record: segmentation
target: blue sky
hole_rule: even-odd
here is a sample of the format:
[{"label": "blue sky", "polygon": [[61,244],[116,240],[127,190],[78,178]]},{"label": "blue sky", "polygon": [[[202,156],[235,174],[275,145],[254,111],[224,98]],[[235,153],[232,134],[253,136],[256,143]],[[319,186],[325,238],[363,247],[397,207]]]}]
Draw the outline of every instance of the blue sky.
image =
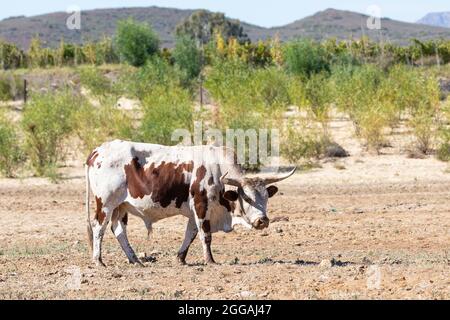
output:
[{"label": "blue sky", "polygon": [[228,16],[265,27],[277,26],[289,23],[327,8],[343,9],[365,13],[369,5],[377,5],[382,9],[381,16],[399,20],[413,22],[430,12],[450,11],[450,1],[446,0],[369,0],[351,0],[339,1],[323,0],[307,1],[285,0],[155,0],[151,1],[137,0],[59,0],[45,0],[33,1],[15,0],[13,1],[5,1],[1,4],[0,19],[12,16],[23,15],[33,15],[57,11],[65,11],[70,5],[76,5],[82,9],[143,6],[155,5],[165,7],[188,8],[192,9],[205,8],[214,11],[224,12]]}]

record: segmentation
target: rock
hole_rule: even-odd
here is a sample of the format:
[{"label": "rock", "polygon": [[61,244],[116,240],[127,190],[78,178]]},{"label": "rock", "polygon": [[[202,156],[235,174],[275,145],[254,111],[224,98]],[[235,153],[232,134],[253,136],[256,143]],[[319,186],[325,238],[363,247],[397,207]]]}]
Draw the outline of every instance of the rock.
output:
[{"label": "rock", "polygon": [[147,256],[148,255],[144,252],[140,252],[142,253],[138,253],[138,258],[141,259],[145,259]]},{"label": "rock", "polygon": [[273,223],[284,222],[289,222],[289,217],[285,216],[281,216],[273,218],[270,222],[273,224]]},{"label": "rock", "polygon": [[249,291],[243,291],[239,293],[240,297],[245,298],[250,298],[255,296],[255,294],[253,292]]},{"label": "rock", "polygon": [[333,265],[333,260],[326,259],[322,260],[318,267],[325,268],[331,268]]},{"label": "rock", "polygon": [[349,157],[349,155],[347,151],[337,143],[332,143],[326,147],[325,152],[325,157],[332,158],[344,158]]},{"label": "rock", "polygon": [[130,111],[134,110],[139,108],[139,101],[137,100],[128,99],[124,97],[121,97],[118,101],[116,105],[117,108],[121,110]]}]

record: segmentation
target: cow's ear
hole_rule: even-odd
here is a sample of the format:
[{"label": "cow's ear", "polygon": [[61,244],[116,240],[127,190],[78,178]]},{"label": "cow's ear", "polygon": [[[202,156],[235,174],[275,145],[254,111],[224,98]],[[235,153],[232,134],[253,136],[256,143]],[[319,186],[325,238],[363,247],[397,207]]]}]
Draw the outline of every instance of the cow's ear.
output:
[{"label": "cow's ear", "polygon": [[269,197],[270,198],[274,196],[278,191],[279,189],[275,186],[269,186],[267,189],[267,190]]},{"label": "cow's ear", "polygon": [[224,198],[229,201],[234,202],[238,200],[238,193],[234,191],[228,191],[224,193]]}]

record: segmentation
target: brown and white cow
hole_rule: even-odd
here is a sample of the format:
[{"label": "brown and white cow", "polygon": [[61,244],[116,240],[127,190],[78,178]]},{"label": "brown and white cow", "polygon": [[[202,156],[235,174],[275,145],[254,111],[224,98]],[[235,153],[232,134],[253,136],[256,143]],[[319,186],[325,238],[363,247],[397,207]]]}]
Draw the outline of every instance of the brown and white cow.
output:
[{"label": "brown and white cow", "polygon": [[[214,263],[211,251],[211,234],[219,231],[230,232],[235,224],[242,224],[248,228],[263,229],[268,227],[267,206],[268,199],[277,193],[278,188],[270,185],[287,178],[293,174],[295,170],[283,177],[265,178],[245,178],[233,151],[222,147],[204,146],[185,147],[181,146],[169,147],[158,145],[128,142],[116,140],[104,144],[92,152],[86,163],[86,207],[88,218],[88,234],[93,255],[93,261],[98,265],[104,265],[101,256],[102,240],[108,223],[112,221],[112,231],[118,240],[130,263],[140,263],[127,238],[126,228],[129,214],[135,215],[143,219],[149,232],[153,223],[172,216],[183,215],[189,219],[184,240],[178,255],[178,261],[184,263],[190,245],[199,232],[206,263]],[[89,206],[89,199],[90,189],[95,197],[96,209],[94,221],[91,225]],[[236,190],[225,191],[225,185],[234,186]]]}]

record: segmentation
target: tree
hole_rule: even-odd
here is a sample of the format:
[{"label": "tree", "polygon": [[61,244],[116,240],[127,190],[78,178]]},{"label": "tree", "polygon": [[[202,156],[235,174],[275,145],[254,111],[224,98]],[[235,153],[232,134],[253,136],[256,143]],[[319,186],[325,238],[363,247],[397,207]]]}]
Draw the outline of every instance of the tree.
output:
[{"label": "tree", "polygon": [[220,33],[227,42],[230,37],[236,38],[239,42],[244,43],[250,41],[248,37],[244,32],[243,28],[238,20],[227,19],[223,13],[212,13],[205,10],[200,10],[193,13],[192,15],[177,26],[176,31],[177,36],[181,36],[186,35],[196,40],[201,44],[206,44],[213,38],[216,33]]},{"label": "tree", "polygon": [[185,35],[177,37],[176,45],[173,51],[173,57],[177,66],[185,72],[188,79],[193,79],[199,76],[202,68],[201,53],[194,39]]},{"label": "tree", "polygon": [[160,41],[157,35],[149,25],[144,23],[139,23],[130,18],[131,19],[120,21],[118,24],[116,35],[116,43],[117,51],[120,57],[120,59],[134,66],[140,66],[144,65],[148,58],[158,52]]}]

